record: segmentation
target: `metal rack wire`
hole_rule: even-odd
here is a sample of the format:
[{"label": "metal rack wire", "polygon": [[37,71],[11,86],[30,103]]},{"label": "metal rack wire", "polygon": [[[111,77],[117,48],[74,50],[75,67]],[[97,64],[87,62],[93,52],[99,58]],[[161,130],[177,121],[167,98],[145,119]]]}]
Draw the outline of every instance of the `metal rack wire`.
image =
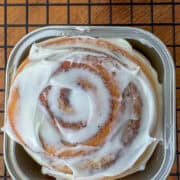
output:
[{"label": "metal rack wire", "polygon": [[[65,7],[67,16],[66,22],[60,24],[67,25],[98,25],[127,26],[133,26],[145,28],[156,34],[155,29],[162,27],[166,28],[168,26],[171,30],[171,41],[166,43],[168,47],[172,52],[175,62],[176,63],[177,55],[177,48],[180,47],[180,43],[178,44],[176,35],[180,32],[176,30],[176,27],[180,27],[180,20],[176,21],[176,16],[179,12],[180,15],[180,8],[176,11],[175,7],[180,6],[180,0],[117,0],[86,0],[79,2],[76,0],[58,0],[60,1],[49,0],[34,1],[28,0],[20,0],[17,2],[16,0],[12,1],[8,0],[0,0],[0,8],[2,7],[4,11],[4,16],[3,23],[0,23],[0,28],[3,29],[4,36],[0,36],[4,38],[0,40],[1,41],[0,48],[4,54],[4,65],[0,65],[0,72],[4,73],[8,56],[9,49],[13,48],[13,44],[8,44],[8,28],[25,28],[25,33],[30,32],[29,28],[34,28],[43,26],[51,24],[52,25],[58,25],[50,22],[50,7]],[[23,7],[25,10],[25,21],[22,23],[8,22],[8,7]],[[31,7],[41,7],[45,8],[45,21],[42,23],[30,23],[29,20],[31,15],[29,9]],[[74,22],[71,18],[71,7],[77,8],[82,7],[86,7],[87,13],[86,21],[82,23],[78,21]],[[168,7],[170,12],[170,21],[155,21],[155,10],[157,6],[163,8]],[[180,154],[178,144],[178,135],[180,135],[180,129],[178,129],[178,122],[177,124],[177,144],[176,161],[170,176],[173,179],[180,179],[179,156]],[[114,21],[114,7],[126,7],[128,12],[128,19],[125,23],[123,20],[118,22]],[[92,9],[95,7],[106,7],[107,19],[106,21],[98,22],[94,21],[94,17]],[[148,14],[144,14],[149,17],[147,22],[143,21],[139,21],[135,20],[136,7],[148,8]],[[0,175],[0,179],[6,180],[10,180],[10,176],[8,174],[4,164],[3,164],[1,169],[2,173]],[[0,83],[0,93],[4,94],[4,83]],[[180,116],[180,107],[177,107],[177,115]],[[0,107],[0,114],[4,114],[4,109]],[[179,92],[180,88],[179,82],[176,88]],[[180,68],[180,64],[175,64],[177,69]],[[3,152],[0,152],[0,157],[3,157]],[[0,135],[3,136],[3,134]]]}]

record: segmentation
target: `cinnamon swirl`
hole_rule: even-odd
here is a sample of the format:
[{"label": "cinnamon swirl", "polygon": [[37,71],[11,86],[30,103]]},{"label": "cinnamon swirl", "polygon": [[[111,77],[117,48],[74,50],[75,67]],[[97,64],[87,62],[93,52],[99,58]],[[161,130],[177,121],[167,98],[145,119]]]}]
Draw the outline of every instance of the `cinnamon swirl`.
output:
[{"label": "cinnamon swirl", "polygon": [[133,173],[140,170],[144,169],[147,162],[154,150],[159,139],[159,135],[156,130],[157,122],[161,120],[161,87],[158,81],[156,72],[146,58],[134,50],[128,42],[124,40],[110,40],[81,36],[76,36],[72,37],[64,37],[51,39],[32,45],[29,55],[19,67],[14,77],[11,87],[8,102],[7,115],[8,113],[8,121],[5,126],[6,133],[23,146],[28,153],[42,166],[42,173],[51,175],[58,179],[97,180],[106,179],[116,179]]}]

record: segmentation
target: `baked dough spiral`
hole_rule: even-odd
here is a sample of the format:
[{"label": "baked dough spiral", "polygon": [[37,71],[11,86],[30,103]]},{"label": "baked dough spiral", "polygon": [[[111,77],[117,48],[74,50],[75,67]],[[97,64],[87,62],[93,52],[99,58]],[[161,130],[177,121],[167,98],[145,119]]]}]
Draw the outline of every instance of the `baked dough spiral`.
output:
[{"label": "baked dough spiral", "polygon": [[29,56],[19,67],[14,77],[10,91],[7,110],[8,120],[5,131],[24,147],[27,152],[43,167],[43,173],[48,174],[60,179],[75,179],[79,180],[90,179],[115,179],[135,172],[144,168],[146,163],[150,157],[158,141],[158,136],[154,131],[156,122],[160,118],[161,96],[160,86],[157,78],[157,74],[148,61],[143,56],[139,54],[124,40],[111,40],[81,36],[55,38],[32,45]]}]

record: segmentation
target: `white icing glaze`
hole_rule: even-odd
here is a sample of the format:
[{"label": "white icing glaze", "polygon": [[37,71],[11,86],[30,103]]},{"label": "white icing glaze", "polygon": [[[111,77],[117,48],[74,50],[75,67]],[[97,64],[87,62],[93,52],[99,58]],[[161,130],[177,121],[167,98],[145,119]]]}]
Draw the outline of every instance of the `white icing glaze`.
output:
[{"label": "white icing glaze", "polygon": [[[42,43],[32,45],[29,56],[30,62],[16,78],[11,88],[18,87],[20,96],[19,108],[16,119],[16,128],[23,138],[26,145],[25,149],[43,168],[43,173],[51,175],[60,180],[65,179],[88,180],[90,179],[95,180],[101,177],[118,175],[122,173],[129,174],[145,168],[145,165],[153,151],[159,138],[159,134],[152,134],[151,132],[158,118],[157,113],[158,104],[161,99],[161,95],[158,100],[156,95],[160,95],[160,86],[157,79],[157,74],[146,59],[133,50],[130,44],[126,41],[121,39],[117,40],[109,40],[132,54],[142,59],[145,65],[151,69],[153,79],[155,80],[158,92],[155,92],[151,83],[142,71],[141,68],[126,57],[119,54],[114,54],[106,49],[104,49],[94,46],[78,44],[72,44],[72,46],[64,45],[53,45],[45,47],[41,46]],[[118,60],[117,62],[109,61],[102,61],[101,65],[107,69],[111,73],[115,73],[114,79],[117,83],[121,94],[129,83],[133,82],[137,88],[143,103],[141,118],[141,125],[138,133],[134,141],[128,146],[124,146],[120,139],[126,123],[130,119],[136,121],[137,115],[133,113],[131,100],[124,113],[118,117],[118,123],[113,128],[110,135],[107,138],[105,144],[98,146],[88,146],[81,144],[74,147],[66,147],[61,140],[73,143],[79,143],[85,141],[96,134],[100,128],[105,124],[109,115],[111,106],[110,104],[111,96],[104,83],[103,79],[93,72],[86,69],[73,68],[67,71],[58,72],[54,76],[54,73],[64,60],[81,63],[84,62],[83,58],[88,55],[99,57],[106,57],[108,60],[107,54]],[[65,128],[58,124],[58,128],[55,128],[51,121],[51,117],[43,106],[39,99],[40,94],[47,86],[51,86],[48,95],[48,104],[55,117],[69,123],[79,123],[77,122],[88,123],[85,127],[78,129]],[[42,138],[44,143],[58,148],[58,154],[66,150],[80,151],[78,150],[97,150],[85,156],[79,156],[66,159],[59,158],[47,154],[43,148],[40,138]],[[82,169],[81,165],[88,160],[97,161],[104,157],[110,155],[118,154],[119,158],[109,167],[95,171],[91,171],[87,169]],[[67,112],[60,108],[58,99],[60,92],[64,88],[70,89],[69,102],[73,110],[71,113]],[[55,165],[66,165],[73,171],[73,175],[63,174],[52,167]],[[79,79],[88,80],[95,88],[85,90],[78,86],[77,81]],[[20,142],[11,129],[8,121],[5,126],[4,130],[19,143]],[[148,148],[150,149],[140,164],[135,167],[133,167],[137,161]],[[120,98],[116,100],[120,103],[122,99],[121,95]],[[10,91],[9,99],[13,98]],[[83,48],[89,48],[90,50]]]}]

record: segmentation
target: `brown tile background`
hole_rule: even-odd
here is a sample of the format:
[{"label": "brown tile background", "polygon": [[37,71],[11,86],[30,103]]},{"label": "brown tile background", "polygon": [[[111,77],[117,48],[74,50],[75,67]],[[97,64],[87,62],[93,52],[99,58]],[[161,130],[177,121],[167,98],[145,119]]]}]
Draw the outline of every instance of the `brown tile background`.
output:
[{"label": "brown tile background", "polygon": [[[42,26],[49,24],[57,25],[58,24],[91,25],[89,24],[96,25],[132,26],[141,28],[151,32],[158,36],[167,46],[174,59],[176,66],[176,89],[177,111],[177,155],[170,175],[167,180],[176,180],[180,179],[180,111],[180,0],[0,0],[0,126],[2,127],[3,123],[4,109],[4,72],[8,56],[14,45],[19,39],[27,33]],[[0,180],[9,180],[11,179],[3,163],[3,135],[0,131]],[[30,6],[25,6],[27,2]]]}]

